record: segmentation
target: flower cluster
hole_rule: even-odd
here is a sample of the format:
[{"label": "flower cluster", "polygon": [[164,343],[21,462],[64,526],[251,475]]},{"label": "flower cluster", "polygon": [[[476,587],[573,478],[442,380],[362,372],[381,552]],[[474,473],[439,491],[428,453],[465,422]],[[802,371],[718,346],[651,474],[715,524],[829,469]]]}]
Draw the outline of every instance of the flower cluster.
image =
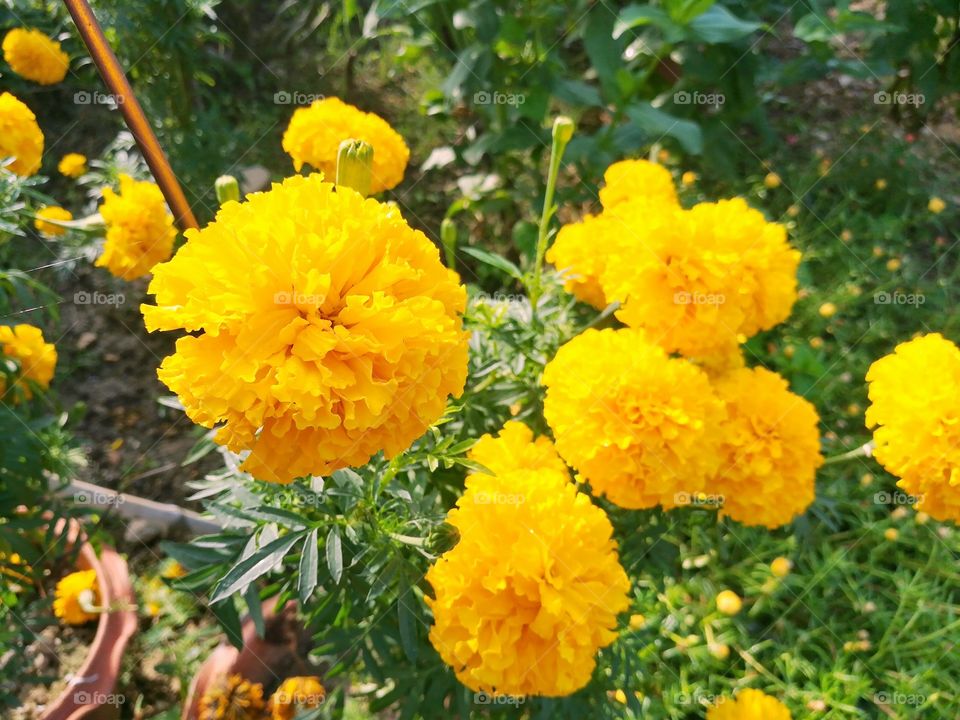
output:
[{"label": "flower cluster", "polygon": [[372,113],[365,112],[336,98],[323,98],[295,111],[282,139],[283,148],[293,159],[295,169],[299,172],[304,164],[309,164],[331,179],[335,177],[337,156],[341,140],[350,139],[365,141],[373,148],[371,192],[376,193],[391,189],[401,182],[411,153],[402,137],[382,118]]},{"label": "flower cluster", "polygon": [[60,43],[49,38],[37,29],[15,28],[6,33],[2,45],[4,58],[14,72],[27,79],[43,85],[50,85],[62,82],[69,68],[69,57],[61,48]]},{"label": "flower cluster", "polygon": [[224,682],[207,691],[201,699],[199,706],[199,720],[262,720],[266,708],[262,685],[245,679],[241,675],[235,674],[226,678]]},{"label": "flower cluster", "polygon": [[46,235],[55,237],[63,235],[67,232],[67,228],[50,221],[55,221],[68,222],[74,219],[70,211],[58,206],[47,206],[37,210],[34,226],[40,232]]},{"label": "flower cluster", "polygon": [[194,334],[178,340],[175,353],[164,360],[158,376],[181,400],[189,417],[205,427],[221,426],[216,439],[237,452],[248,451],[243,468],[262,480],[281,482],[365,463],[381,449],[389,458],[403,451],[443,414],[448,396],[460,394],[466,378],[467,336],[460,323],[467,296],[455,273],[442,266],[438,251],[422,233],[411,229],[394,207],[332,185],[318,175],[292,177],[267,192],[250,195],[244,203],[228,202],[204,230],[186,232],[187,241],[171,261],[156,268],[150,288],[157,305],[142,307],[148,330],[184,329]]},{"label": "flower cluster", "polygon": [[703,491],[707,479],[716,472],[718,461],[716,429],[724,419],[723,406],[712,391],[707,373],[684,359],[670,358],[662,348],[650,342],[641,331],[630,329],[588,330],[564,345],[544,370],[543,383],[547,389],[543,413],[554,432],[560,455],[575,468],[596,493],[602,493],[619,506],[629,508],[672,507],[683,503],[683,498]]},{"label": "flower cluster", "polygon": [[663,165],[640,159],[632,159],[618,162],[609,166],[604,174],[604,187],[599,190],[599,198],[604,210],[610,210],[619,205],[643,198],[657,204],[677,206],[679,202],[670,172]]},{"label": "flower cluster", "polygon": [[299,710],[314,709],[322,705],[326,698],[325,688],[317,676],[298,676],[285,679],[271,697],[268,706],[271,720],[293,720]]},{"label": "flower cluster", "polygon": [[745,689],[738,692],[735,699],[723,698],[717,703],[711,706],[707,712],[707,720],[791,720],[791,715],[787,707],[775,698],[755,689]]},{"label": "flower cluster", "polygon": [[67,575],[58,582],[55,589],[55,597],[53,605],[54,614],[65,623],[71,625],[81,625],[97,618],[97,614],[91,610],[100,604],[100,593],[96,570],[82,570]]},{"label": "flower cluster", "polygon": [[760,367],[751,369],[744,368],[721,375],[713,384],[726,407],[727,417],[719,431],[721,439],[719,471],[707,482],[707,493],[724,498],[721,513],[748,525],[761,525],[772,528],[784,525],[803,512],[814,501],[816,472],[823,462],[819,446],[818,415],[811,403],[789,391],[786,379]]},{"label": "flower cluster", "polygon": [[22,398],[28,400],[33,397],[33,385],[47,390],[54,375],[57,359],[57,352],[54,344],[45,342],[42,331],[38,328],[27,324],[21,324],[14,326],[0,325],[0,354],[18,363],[17,377],[11,388],[6,388],[6,380],[0,374],[0,398],[15,404]]},{"label": "flower cluster", "polygon": [[[544,440],[533,441],[531,432],[518,424],[509,424],[502,439],[483,438],[473,458],[495,468],[495,475],[476,473],[468,476],[465,492],[447,518],[460,534],[458,544],[437,561],[426,575],[436,597],[426,599],[435,617],[429,640],[462,682],[471,689],[497,695],[566,696],[587,684],[594,669],[596,652],[616,639],[617,615],[628,607],[629,580],[619,562],[609,520],[571,481]],[[541,468],[531,467],[543,460]]]},{"label": "flower cluster", "polygon": [[898,345],[893,353],[873,363],[866,376],[870,405],[866,412],[866,426],[873,429],[876,459],[892,474],[900,478],[897,486],[918,499],[916,507],[937,519],[960,521],[960,410],[957,399],[960,389],[960,348],[937,332]]},{"label": "flower cluster", "polygon": [[78,153],[68,153],[62,158],[58,164],[58,171],[63,175],[70,178],[77,178],[83,175],[87,170],[87,157]]},{"label": "flower cluster", "polygon": [[103,252],[95,263],[99,267],[106,267],[113,275],[130,281],[150,273],[154,266],[170,258],[177,233],[161,192],[156,184],[144,181],[137,181],[126,175],[120,175],[120,193],[108,187],[103,190],[104,202],[99,210],[107,229]]},{"label": "flower cluster", "polygon": [[0,96],[0,161],[11,157],[14,161],[7,166],[10,171],[21,176],[31,176],[39,170],[44,146],[44,137],[37,123],[35,115],[23,102],[8,92],[2,92]]}]

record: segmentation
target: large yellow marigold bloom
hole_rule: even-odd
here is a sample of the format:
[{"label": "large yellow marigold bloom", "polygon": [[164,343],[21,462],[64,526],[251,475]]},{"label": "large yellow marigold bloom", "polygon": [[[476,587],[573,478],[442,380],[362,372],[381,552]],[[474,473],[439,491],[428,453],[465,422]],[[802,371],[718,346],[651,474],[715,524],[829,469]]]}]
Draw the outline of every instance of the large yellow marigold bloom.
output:
[{"label": "large yellow marigold bloom", "polygon": [[126,280],[132,280],[150,273],[154,266],[170,258],[177,233],[161,191],[156,184],[145,181],[137,181],[126,175],[120,175],[120,194],[108,187],[103,190],[104,202],[99,210],[107,226],[106,240],[102,253],[95,263],[97,267],[105,267],[114,275]]},{"label": "large yellow marigold bloom", "polygon": [[199,705],[199,720],[263,720],[266,707],[263,697],[263,686],[259,683],[253,683],[238,674],[231,675],[220,684],[207,691],[201,699]]},{"label": "large yellow marigold bloom", "polygon": [[100,605],[100,596],[96,570],[86,570],[72,573],[62,578],[57,584],[55,590],[55,597],[53,605],[54,614],[66,624],[79,625],[96,619],[99,615],[86,611],[84,607],[96,607]]},{"label": "large yellow marigold bloom", "polygon": [[731,353],[742,340],[787,319],[797,295],[796,274],[801,254],[788,245],[784,226],[766,221],[763,215],[738,198],[714,203],[701,203],[689,211],[663,206],[656,211],[630,215],[625,205],[617,209],[625,221],[622,238],[600,279],[606,298],[623,303],[616,316],[629,325],[647,330],[651,339],[670,351],[697,358]]},{"label": "large yellow marigold bloom", "polygon": [[0,96],[0,161],[13,157],[13,162],[6,166],[10,171],[21,176],[31,176],[39,170],[44,146],[44,137],[37,123],[35,115],[23,102],[8,92],[2,92]]},{"label": "large yellow marigold bloom", "polygon": [[336,98],[325,98],[295,111],[282,139],[282,147],[293,159],[295,169],[299,172],[305,163],[321,171],[329,178],[335,177],[337,155],[340,143],[347,139],[363,140],[374,149],[371,178],[371,194],[394,188],[401,182],[411,153],[402,137],[382,118],[372,113],[365,112]]},{"label": "large yellow marigold bloom", "polygon": [[50,85],[62,82],[69,67],[69,57],[61,48],[60,43],[49,38],[37,29],[16,28],[9,31],[4,38],[2,45],[4,58],[14,72],[25,78],[43,85]]},{"label": "large yellow marigold bloom", "polygon": [[16,403],[20,398],[30,399],[33,395],[31,383],[47,390],[53,378],[57,361],[57,352],[54,344],[45,342],[42,331],[38,328],[27,324],[20,324],[15,326],[0,326],[0,354],[17,361],[19,366],[17,375],[8,397],[5,379],[0,375],[0,396],[4,400]]},{"label": "large yellow marigold bloom", "polygon": [[542,436],[534,440],[532,430],[521,421],[508,421],[496,436],[488,434],[481,437],[470,450],[469,457],[483,465],[495,474],[521,469],[532,470],[551,470],[565,474],[569,472],[549,438]]},{"label": "large yellow marigold bloom", "polygon": [[900,478],[897,485],[917,500],[916,507],[937,519],[960,521],[960,348],[936,332],[898,345],[893,353],[873,363],[866,376],[870,403],[865,418],[867,427],[873,429],[875,445],[874,456],[887,471]]},{"label": "large yellow marigold bloom", "polygon": [[735,370],[716,379],[713,387],[726,406],[727,419],[718,429],[721,439],[721,462],[718,473],[707,483],[707,493],[723,497],[722,513],[748,525],[760,525],[773,528],[788,524],[814,501],[816,472],[823,462],[820,447],[817,412],[809,402],[790,391],[786,380],[774,372],[759,367]]},{"label": "large yellow marigold bloom", "polygon": [[60,161],[58,165],[58,170],[62,175],[72,178],[77,178],[83,175],[87,170],[87,157],[78,153],[67,153]]},{"label": "large yellow marigold bloom", "polygon": [[292,177],[267,192],[250,195],[244,203],[228,202],[206,229],[187,231],[187,241],[171,261],[156,268],[150,288],[158,305],[142,307],[149,331],[183,329],[195,334],[180,339],[159,370],[159,378],[179,396],[190,418],[207,428],[222,425],[216,438],[236,452],[250,451],[243,468],[262,480],[285,482],[310,474],[324,475],[342,467],[362,465],[381,449],[391,458],[405,449],[443,414],[449,395],[460,395],[466,378],[467,338],[460,321],[467,295],[456,274],[442,266],[437,248],[420,232],[410,228],[396,208],[333,185],[318,175]]},{"label": "large yellow marigold bloom", "polygon": [[609,166],[604,175],[605,186],[599,192],[600,201],[606,211],[623,203],[632,201],[642,197],[655,203],[678,206],[676,189],[670,172],[664,166],[642,159],[634,159],[617,162]]},{"label": "large yellow marigold bloom", "polygon": [[[436,597],[426,599],[435,617],[429,640],[467,688],[492,694],[562,696],[576,691],[588,683],[595,666],[595,654],[616,639],[617,614],[627,609],[630,582],[619,561],[609,519],[585,494],[579,493],[566,472],[549,467],[538,470],[525,467],[492,475],[478,473],[468,476],[465,492],[447,518],[459,532],[459,543],[439,559],[426,575]],[[519,454],[526,460],[544,453],[543,446]],[[516,448],[510,447],[501,456],[516,458]],[[515,439],[496,441],[513,446]]]},{"label": "large yellow marigold bloom", "polygon": [[738,692],[735,700],[724,698],[707,710],[707,720],[791,720],[791,715],[787,707],[775,698],[755,689],[745,689]]},{"label": "large yellow marigold bloom", "polygon": [[40,232],[50,236],[61,236],[67,232],[67,228],[61,226],[47,221],[50,220],[70,222],[73,218],[72,213],[64,208],[56,206],[48,206],[42,208],[37,211],[34,223],[35,228]]},{"label": "large yellow marigold bloom", "polygon": [[552,245],[545,256],[547,261],[551,263],[563,274],[565,290],[581,301],[598,309],[604,309],[608,303],[598,279],[603,272],[610,249],[609,241],[614,236],[609,230],[611,224],[608,218],[602,214],[598,216],[586,215],[581,222],[571,223],[561,227]]},{"label": "large yellow marigold bloom", "polygon": [[543,413],[554,433],[560,455],[579,472],[581,480],[589,481],[594,492],[625,508],[649,508],[659,504],[667,508],[687,504],[691,495],[702,491],[707,477],[716,472],[719,460],[715,429],[723,419],[723,406],[714,393],[705,372],[685,359],[669,358],[663,349],[650,343],[639,330],[588,330],[563,346],[544,370],[543,383],[547,389]]},{"label": "large yellow marigold bloom", "polygon": [[299,710],[318,708],[324,701],[326,696],[324,688],[319,678],[314,676],[299,676],[285,679],[271,697],[268,708],[271,720],[293,720]]}]

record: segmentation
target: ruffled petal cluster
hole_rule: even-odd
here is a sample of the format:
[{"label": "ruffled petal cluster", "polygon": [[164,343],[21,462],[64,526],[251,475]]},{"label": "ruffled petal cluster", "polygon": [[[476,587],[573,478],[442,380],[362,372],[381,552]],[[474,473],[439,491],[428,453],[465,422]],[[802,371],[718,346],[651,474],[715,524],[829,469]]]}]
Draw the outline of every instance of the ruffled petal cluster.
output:
[{"label": "ruffled petal cluster", "polygon": [[773,528],[787,524],[814,501],[816,471],[823,463],[820,448],[817,411],[809,402],[789,390],[786,380],[776,373],[759,367],[735,370],[716,379],[713,387],[726,406],[727,418],[717,430],[721,437],[721,462],[718,472],[707,484],[707,493],[722,498],[722,513],[747,525],[760,525]]},{"label": "ruffled petal cluster", "polygon": [[437,248],[420,232],[410,228],[396,208],[333,185],[318,174],[292,177],[267,192],[250,195],[244,203],[225,203],[212,224],[186,233],[187,241],[170,262],[157,267],[149,289],[156,297],[156,306],[142,307],[148,330],[188,330],[159,370],[159,378],[179,396],[189,417],[205,427],[221,426],[216,439],[236,452],[249,451],[242,468],[264,481],[287,482],[304,475],[324,475],[340,468],[362,465],[381,450],[390,458],[405,449],[444,413],[448,396],[461,393],[466,377],[468,336],[461,327],[467,295],[456,274],[441,264]]},{"label": "ruffled petal cluster", "polygon": [[723,698],[707,710],[707,720],[791,720],[791,714],[785,705],[775,698],[755,689],[745,689],[738,692],[735,699]]},{"label": "ruffled petal cluster", "polygon": [[534,440],[532,430],[521,421],[508,421],[496,436],[488,434],[481,437],[470,450],[470,458],[486,467],[495,475],[512,470],[548,470],[564,474],[569,472],[549,438],[542,436]]},{"label": "ruffled petal cluster", "polygon": [[62,158],[58,164],[58,171],[63,175],[74,179],[83,175],[87,170],[87,157],[78,153],[68,153]]},{"label": "ruffled petal cluster", "polygon": [[12,172],[21,176],[32,176],[39,170],[44,146],[44,137],[37,123],[35,115],[23,102],[8,92],[2,92],[0,96],[0,161],[13,157],[13,162],[6,166]]},{"label": "ruffled petal cluster", "polygon": [[604,211],[599,215],[586,215],[582,221],[565,225],[560,230],[546,257],[564,276],[564,288],[580,300],[601,310],[615,299],[606,295],[600,280],[604,274],[609,258],[620,254],[621,245],[631,245],[631,239],[625,235],[630,232],[630,222],[643,222],[647,215],[661,208],[678,208],[678,201],[671,175],[663,166],[643,160],[627,160],[610,165],[605,174],[605,185],[599,192]]},{"label": "ruffled petal cluster", "polygon": [[309,106],[295,111],[282,139],[282,147],[293,159],[295,169],[299,172],[304,164],[309,164],[331,179],[335,177],[337,156],[340,143],[347,139],[361,140],[371,145],[374,151],[371,175],[371,193],[377,193],[391,189],[401,182],[409,159],[409,149],[401,136],[382,118],[372,113],[365,112],[336,98],[325,98],[314,102]]},{"label": "ruffled petal cluster", "polygon": [[89,612],[83,608],[96,607],[100,605],[99,586],[95,570],[85,570],[72,573],[62,578],[56,585],[53,606],[54,614],[65,623],[71,625],[80,625],[98,618],[97,614]]},{"label": "ruffled petal cluster", "polygon": [[866,426],[873,429],[875,445],[874,456],[887,471],[900,478],[898,486],[917,499],[916,507],[937,519],[960,522],[960,372],[960,348],[938,333],[931,333],[898,345],[893,353],[873,362],[866,376],[870,405],[866,412]]},{"label": "ruffled petal cluster", "polygon": [[14,72],[27,79],[43,85],[50,85],[62,82],[69,68],[69,57],[61,48],[60,43],[49,38],[37,29],[16,28],[9,31],[4,38],[2,45],[4,58]]},{"label": "ruffled petal cluster", "polygon": [[201,699],[199,705],[199,720],[262,720],[267,707],[263,697],[263,686],[259,683],[254,683],[237,674],[229,675],[222,683],[208,690]]},{"label": "ruffled petal cluster", "polygon": [[37,211],[34,223],[35,228],[40,232],[46,235],[53,236],[61,236],[67,232],[67,228],[61,226],[51,222],[49,220],[70,222],[73,218],[72,213],[64,208],[56,206],[49,206],[41,208]]},{"label": "ruffled petal cluster", "polygon": [[702,492],[707,478],[715,473],[719,463],[717,427],[724,419],[724,410],[704,371],[685,359],[670,358],[663,349],[649,341],[642,332],[631,329],[588,330],[564,345],[544,370],[543,383],[547,389],[543,413],[554,433],[558,452],[598,494],[605,494],[611,502],[626,508],[672,507],[687,503],[692,495]]},{"label": "ruffled petal cluster", "polygon": [[645,329],[651,339],[670,351],[696,358],[734,353],[738,344],[757,332],[771,328],[788,317],[796,297],[799,253],[788,245],[784,226],[766,221],[763,215],[739,198],[712,203],[702,203],[689,210],[664,206],[631,213],[629,206],[619,206],[621,241],[613,244],[614,250],[599,281],[607,299],[622,302],[617,317],[629,326]]},{"label": "ruffled petal cluster", "polygon": [[126,280],[132,280],[150,273],[154,266],[170,258],[177,233],[161,191],[156,184],[144,181],[137,181],[126,175],[120,175],[120,193],[108,187],[103,190],[104,202],[99,210],[107,227],[106,240],[102,253],[95,263],[97,267],[105,267],[114,275]]},{"label": "ruffled petal cluster", "polygon": [[12,359],[18,363],[17,377],[12,388],[7,389],[5,379],[0,375],[0,397],[3,401],[17,403],[21,398],[30,399],[33,395],[33,384],[47,390],[54,376],[57,360],[57,352],[54,344],[45,342],[42,331],[38,328],[27,324],[20,324],[15,326],[0,325],[0,354]]},{"label": "ruffled petal cluster", "polygon": [[518,467],[510,470],[506,462],[495,476],[478,473],[468,476],[465,493],[447,518],[459,533],[459,543],[436,562],[427,575],[436,597],[426,599],[435,617],[429,640],[467,688],[496,695],[565,696],[583,687],[593,674],[596,652],[616,639],[617,614],[628,608],[629,580],[619,561],[610,523],[604,512],[578,491],[566,472],[551,468],[529,469],[529,459],[546,454],[544,445],[517,453],[518,430],[508,430],[510,448],[497,453],[488,446],[480,452],[518,460]]},{"label": "ruffled petal cluster", "polygon": [[298,676],[285,679],[271,696],[268,706],[271,720],[293,720],[300,710],[314,709],[320,706],[326,700],[326,692],[319,678],[315,676]]}]

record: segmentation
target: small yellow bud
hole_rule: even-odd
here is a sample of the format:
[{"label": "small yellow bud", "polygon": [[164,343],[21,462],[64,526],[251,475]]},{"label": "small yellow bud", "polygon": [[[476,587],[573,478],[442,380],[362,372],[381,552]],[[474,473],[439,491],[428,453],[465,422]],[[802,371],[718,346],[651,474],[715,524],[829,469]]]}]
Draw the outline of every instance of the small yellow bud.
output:
[{"label": "small yellow bud", "polygon": [[853,233],[849,229],[845,229],[841,232],[840,237],[843,242],[850,242],[853,238]]},{"label": "small yellow bud", "polygon": [[688,186],[692,185],[697,181],[698,177],[696,173],[691,171],[687,171],[682,174],[681,178],[681,182],[684,186]]},{"label": "small yellow bud", "polygon": [[725,660],[729,657],[730,653],[729,645],[725,643],[711,643],[709,646],[710,653],[716,658],[720,660]]},{"label": "small yellow bud", "polygon": [[822,304],[819,308],[819,314],[825,318],[829,318],[836,314],[837,308],[835,304],[831,302],[827,302]]},{"label": "small yellow bud", "polygon": [[642,614],[634,614],[630,616],[629,625],[632,630],[638,630],[644,627],[646,623],[646,617]]},{"label": "small yellow bud", "polygon": [[820,349],[824,346],[824,342],[822,338],[818,337],[810,338],[809,344],[812,348],[816,349]]},{"label": "small yellow bud", "polygon": [[935,214],[939,214],[945,210],[946,206],[945,201],[938,197],[935,196],[930,199],[928,204],[928,208],[931,212]]},{"label": "small yellow bud", "polygon": [[886,179],[880,179],[876,180],[875,184],[875,188],[881,191],[886,189],[888,184]]},{"label": "small yellow bud", "polygon": [[555,118],[552,131],[553,135],[553,139],[564,146],[571,140],[575,129],[575,125],[572,119],[562,115]]},{"label": "small yellow bud", "polygon": [[902,267],[902,261],[898,258],[892,258],[887,261],[886,265],[887,271],[894,272],[898,270]]},{"label": "small yellow bud", "polygon": [[785,557],[781,556],[774,559],[770,564],[770,568],[773,575],[779,578],[783,578],[787,576],[792,569],[793,565],[792,561]]},{"label": "small yellow bud", "polygon": [[717,609],[722,613],[729,616],[733,616],[740,612],[742,605],[742,600],[736,593],[730,590],[724,590],[717,595],[716,600]]},{"label": "small yellow bud", "polygon": [[346,139],[340,143],[337,156],[336,179],[336,185],[351,188],[365,197],[370,195],[372,166],[374,150],[372,146],[364,141],[353,139]]},{"label": "small yellow bud", "polygon": [[236,178],[230,175],[224,175],[217,178],[215,182],[215,191],[218,202],[222,205],[229,201],[239,201],[240,197],[240,191],[238,182]]},{"label": "small yellow bud", "polygon": [[787,211],[787,215],[792,218],[796,218],[800,214],[801,210],[800,206],[796,204],[793,204],[788,207]]},{"label": "small yellow bud", "polygon": [[782,180],[778,174],[773,172],[770,172],[765,176],[764,181],[764,185],[769,189],[775,189],[781,186]]},{"label": "small yellow bud", "polygon": [[861,486],[866,487],[870,486],[874,479],[873,473],[865,473],[860,477],[860,482]]},{"label": "small yellow bud", "polygon": [[917,524],[921,525],[925,525],[929,521],[930,517],[926,512],[921,511],[916,514],[914,519]]},{"label": "small yellow bud", "polygon": [[895,528],[889,528],[884,531],[884,536],[887,541],[894,542],[898,540],[899,536],[899,531]]}]

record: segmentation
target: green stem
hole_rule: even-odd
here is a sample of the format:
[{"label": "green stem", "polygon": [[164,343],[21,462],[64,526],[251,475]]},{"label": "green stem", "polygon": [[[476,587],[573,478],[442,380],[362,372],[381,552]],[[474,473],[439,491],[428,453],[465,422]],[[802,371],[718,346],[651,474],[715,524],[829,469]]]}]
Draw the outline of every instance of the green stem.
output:
[{"label": "green stem", "polygon": [[847,452],[837,455],[825,458],[824,465],[829,465],[864,457],[871,457],[874,446],[872,441],[859,447]]},{"label": "green stem", "polygon": [[556,209],[553,204],[556,182],[563,154],[573,132],[573,122],[568,118],[561,116],[555,120],[553,128],[550,161],[543,207],[539,228],[535,264],[532,279],[529,290],[531,305],[535,314],[542,289],[542,268],[549,238],[549,226]]}]

